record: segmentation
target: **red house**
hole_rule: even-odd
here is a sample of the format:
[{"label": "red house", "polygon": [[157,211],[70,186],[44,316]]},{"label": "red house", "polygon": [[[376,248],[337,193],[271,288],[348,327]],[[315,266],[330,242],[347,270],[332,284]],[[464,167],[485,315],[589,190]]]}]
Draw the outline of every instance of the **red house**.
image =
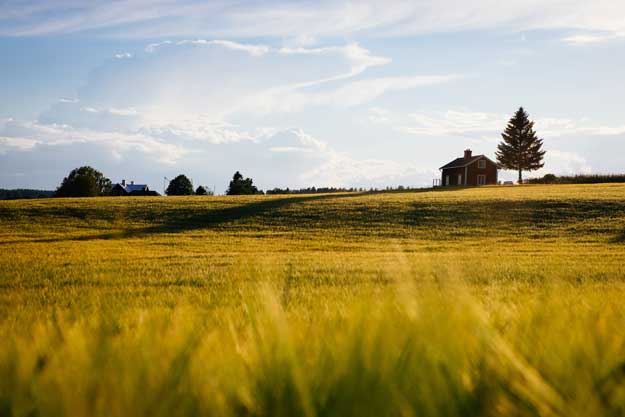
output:
[{"label": "red house", "polygon": [[498,165],[484,155],[477,155],[473,156],[471,149],[464,150],[464,157],[458,158],[441,167],[442,176],[440,185],[445,186],[474,186],[498,184]]}]

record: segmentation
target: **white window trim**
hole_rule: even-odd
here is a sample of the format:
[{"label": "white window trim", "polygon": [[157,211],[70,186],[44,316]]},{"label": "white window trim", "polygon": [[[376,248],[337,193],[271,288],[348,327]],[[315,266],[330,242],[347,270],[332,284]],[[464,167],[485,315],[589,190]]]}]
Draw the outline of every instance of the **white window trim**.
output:
[{"label": "white window trim", "polygon": [[477,185],[486,185],[486,175],[482,174],[478,174],[480,175],[477,175]]},{"label": "white window trim", "polygon": [[482,159],[480,160],[478,160],[478,169],[485,169],[486,167],[486,160]]}]

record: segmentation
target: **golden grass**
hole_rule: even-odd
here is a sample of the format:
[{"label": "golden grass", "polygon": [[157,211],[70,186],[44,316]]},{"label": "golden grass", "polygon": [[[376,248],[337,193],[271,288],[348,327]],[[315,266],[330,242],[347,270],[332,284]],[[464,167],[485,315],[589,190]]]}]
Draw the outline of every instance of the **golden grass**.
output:
[{"label": "golden grass", "polygon": [[430,192],[293,196],[65,199],[0,202],[0,416],[143,416],[202,415],[229,416],[496,416],[596,416],[625,414],[625,185],[594,185],[499,187]]}]

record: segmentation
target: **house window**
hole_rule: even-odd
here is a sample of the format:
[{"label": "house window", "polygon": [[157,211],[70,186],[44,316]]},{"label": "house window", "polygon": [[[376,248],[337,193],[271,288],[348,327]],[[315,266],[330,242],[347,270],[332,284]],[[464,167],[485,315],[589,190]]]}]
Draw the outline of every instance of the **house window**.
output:
[{"label": "house window", "polygon": [[484,175],[478,175],[477,178],[477,185],[485,185],[486,183],[486,176]]},{"label": "house window", "polygon": [[486,160],[482,160],[484,159],[478,161],[478,169],[485,169],[486,167]]},{"label": "house window", "polygon": [[458,185],[462,185],[462,174],[458,174]]}]

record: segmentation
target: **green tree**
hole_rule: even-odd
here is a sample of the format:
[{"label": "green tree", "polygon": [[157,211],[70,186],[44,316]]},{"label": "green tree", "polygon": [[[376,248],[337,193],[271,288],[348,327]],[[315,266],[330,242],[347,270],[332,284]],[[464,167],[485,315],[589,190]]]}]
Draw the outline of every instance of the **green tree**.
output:
[{"label": "green tree", "polygon": [[543,140],[538,138],[534,129],[534,122],[530,120],[527,112],[521,107],[509,121],[505,130],[502,134],[503,141],[498,145],[498,149],[496,153],[498,163],[501,168],[518,171],[518,181],[522,184],[522,171],[531,171],[541,169],[544,165],[543,160],[545,153],[542,149]]},{"label": "green tree", "polygon": [[181,195],[193,195],[194,193],[192,182],[186,176],[181,174],[176,177],[170,181],[165,193],[170,196]]},{"label": "green tree", "polygon": [[112,187],[111,181],[100,172],[89,166],[84,166],[72,170],[67,177],[64,178],[61,184],[57,189],[55,193],[55,197],[91,197],[109,195]]},{"label": "green tree", "polygon": [[232,180],[230,181],[228,190],[226,192],[227,195],[249,195],[262,193],[253,184],[253,180],[250,178],[244,178],[242,174],[238,170],[234,175]]},{"label": "green tree", "polygon": [[197,195],[207,195],[207,191],[205,187],[200,185],[196,188],[195,193]]}]

